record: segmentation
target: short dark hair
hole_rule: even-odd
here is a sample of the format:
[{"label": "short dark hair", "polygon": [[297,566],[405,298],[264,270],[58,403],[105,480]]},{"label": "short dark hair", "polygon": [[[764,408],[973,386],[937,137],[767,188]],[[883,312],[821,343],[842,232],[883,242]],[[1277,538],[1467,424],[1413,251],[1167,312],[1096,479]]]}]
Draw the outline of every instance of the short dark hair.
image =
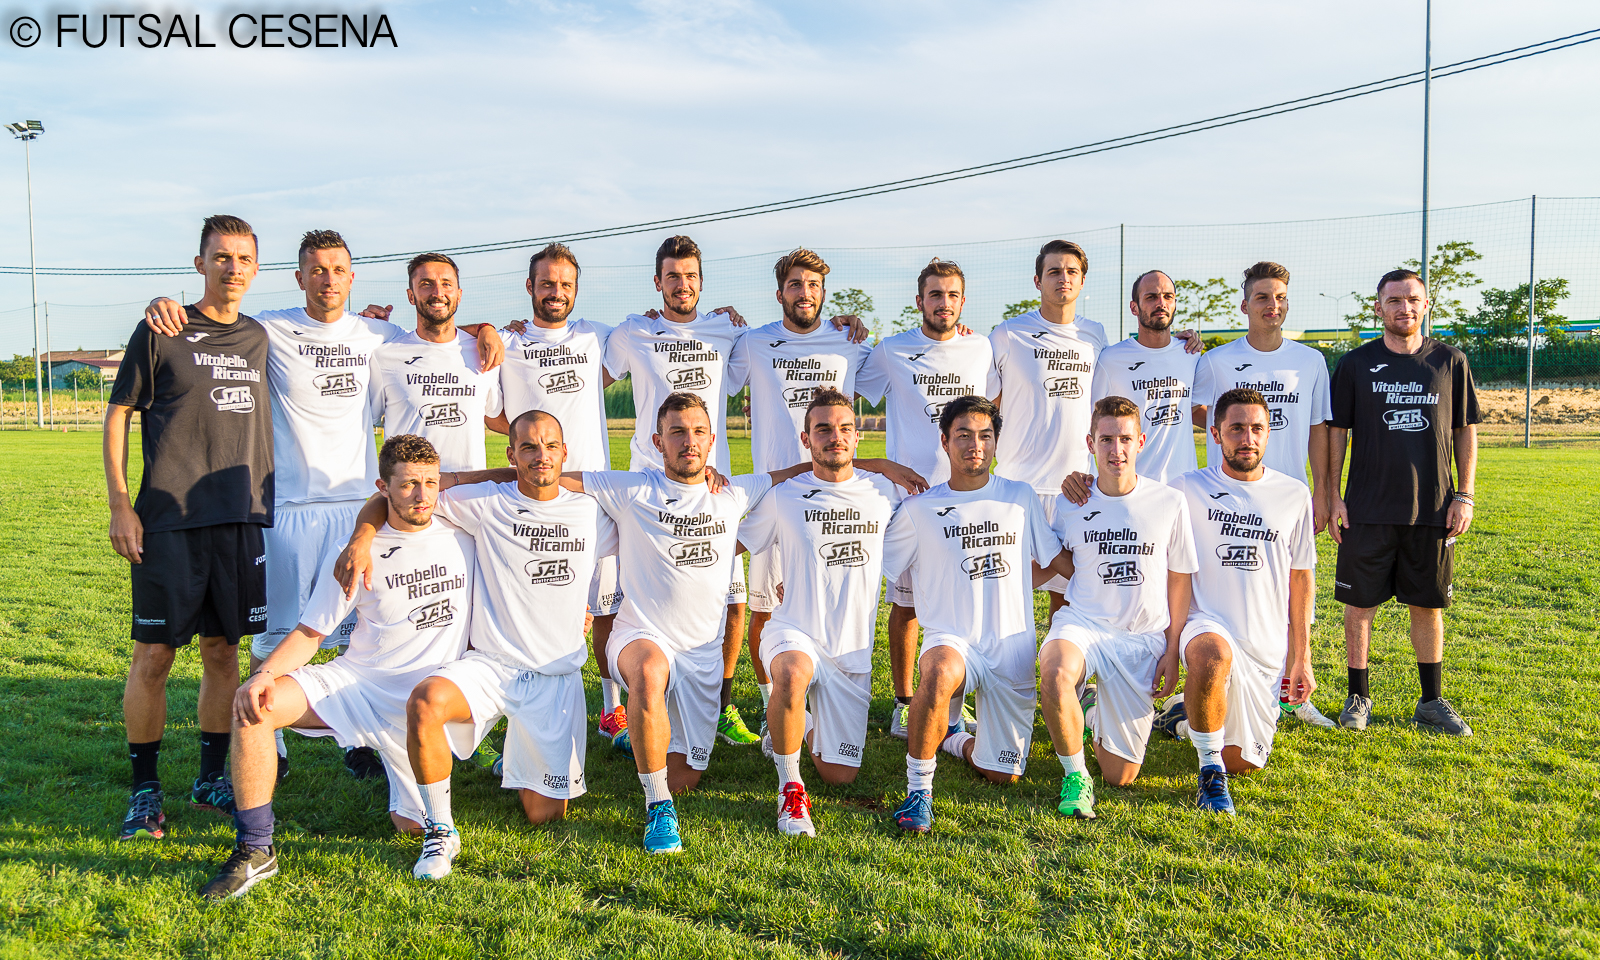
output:
[{"label": "short dark hair", "polygon": [[348,246],[340,234],[332,230],[319,229],[306,232],[301,239],[297,255],[297,261],[302,260],[308,252],[316,250],[344,248],[349,253]]},{"label": "short dark hair", "polygon": [[660,434],[665,415],[670,412],[679,412],[691,409],[699,409],[706,413],[708,418],[715,422],[711,416],[705,400],[696,394],[687,392],[675,392],[668,395],[658,409],[656,420],[656,432]]},{"label": "short dark hair", "polygon": [[1140,408],[1127,398],[1119,396],[1106,396],[1095,402],[1092,412],[1091,423],[1091,436],[1098,436],[1098,426],[1101,420],[1106,417],[1135,419],[1136,427],[1142,431],[1142,417]]},{"label": "short dark hair", "polygon": [[774,270],[778,289],[783,290],[788,274],[797,267],[818,273],[826,278],[831,269],[818,254],[806,248],[801,247],[793,250],[778,260],[775,265]]},{"label": "short dark hair", "polygon": [[440,458],[434,446],[423,436],[412,434],[401,434],[387,438],[380,451],[378,459],[379,475],[387,482],[391,479],[398,464],[409,463],[428,465],[436,465],[440,463]]},{"label": "short dark hair", "polygon": [[206,217],[203,222],[199,246],[199,254],[205,257],[207,242],[211,236],[250,236],[258,251],[259,241],[250,224],[236,216],[219,214]]},{"label": "short dark hair", "polygon": [[570,263],[581,277],[581,268],[572,250],[566,245],[559,242],[552,242],[529,258],[528,279],[535,280],[535,272],[538,263],[545,260]]},{"label": "short dark hair", "polygon": [[961,279],[964,293],[965,277],[960,265],[954,261],[944,260],[934,257],[919,273],[917,281],[917,292],[919,297],[923,294],[925,287],[925,281],[932,276],[947,277],[957,277]]},{"label": "short dark hair", "polygon": [[1254,282],[1266,279],[1277,279],[1288,285],[1290,278],[1290,272],[1279,263],[1268,261],[1259,261],[1248,268],[1243,272],[1242,290],[1243,295],[1247,298],[1251,295],[1251,287]]},{"label": "short dark hair", "polygon": [[830,387],[820,387],[815,390],[811,400],[806,409],[803,423],[808,432],[811,425],[810,417],[812,412],[819,409],[829,407],[842,407],[854,411],[853,404],[847,396],[838,390]]},{"label": "short dark hair", "polygon": [[1163,271],[1158,269],[1152,269],[1141,274],[1135,278],[1130,289],[1130,302],[1137,302],[1139,298],[1138,292],[1141,282],[1148,277],[1155,275],[1160,275],[1166,277],[1171,282],[1170,276]]},{"label": "short dark hair", "polygon": [[408,286],[413,278],[416,271],[426,264],[431,263],[442,263],[448,265],[456,275],[459,284],[459,270],[454,260],[448,256],[443,254],[429,252],[416,255],[407,263],[408,281]]},{"label": "short dark hair", "polygon": [[1425,293],[1427,292],[1427,285],[1419,273],[1413,270],[1404,268],[1398,268],[1385,273],[1378,282],[1376,290],[1376,296],[1381,299],[1383,287],[1387,284],[1393,282],[1403,282],[1409,280],[1415,280],[1423,284]]},{"label": "short dark hair", "polygon": [[1043,264],[1046,256],[1053,254],[1062,254],[1075,256],[1080,261],[1080,268],[1086,277],[1088,270],[1088,261],[1087,254],[1081,246],[1074,242],[1057,239],[1046,242],[1040,249],[1035,262],[1035,271],[1034,275],[1036,279],[1042,277]]},{"label": "short dark hair", "polygon": [[1000,434],[1002,419],[999,408],[988,398],[975,395],[967,395],[954,399],[946,404],[940,414],[940,430],[942,436],[947,437],[955,420],[962,416],[975,414],[987,416],[991,420],[996,440]]},{"label": "short dark hair", "polygon": [[694,258],[700,266],[702,278],[704,273],[703,260],[700,248],[691,238],[685,235],[677,235],[668,238],[659,246],[655,256],[655,276],[659,278],[662,273],[662,265],[666,259],[681,259]]},{"label": "short dark hair", "polygon": [[1220,426],[1227,409],[1236,405],[1254,405],[1268,411],[1270,418],[1270,408],[1262,394],[1257,390],[1250,388],[1235,388],[1224,393],[1218,398],[1214,406],[1214,425]]},{"label": "short dark hair", "polygon": [[531,425],[542,419],[547,419],[556,424],[564,439],[564,430],[558,418],[548,412],[538,409],[530,409],[520,414],[510,422],[508,429],[508,439],[514,443],[519,425],[526,423]]}]

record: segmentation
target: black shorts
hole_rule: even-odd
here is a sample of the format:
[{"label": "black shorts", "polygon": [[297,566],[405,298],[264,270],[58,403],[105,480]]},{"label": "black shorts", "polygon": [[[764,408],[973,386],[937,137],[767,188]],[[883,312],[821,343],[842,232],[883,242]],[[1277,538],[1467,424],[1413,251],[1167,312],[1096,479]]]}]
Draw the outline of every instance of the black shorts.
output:
[{"label": "black shorts", "polygon": [[1453,558],[1454,540],[1443,527],[1383,524],[1354,524],[1344,529],[1337,555],[1334,598],[1345,605],[1363,608],[1377,607],[1392,597],[1401,603],[1418,607],[1439,609],[1448,608],[1452,598]]},{"label": "black shorts", "polygon": [[232,523],[143,534],[143,562],[131,565],[132,607],[132,640],[177,647],[189,644],[194,636],[222,636],[231,644],[266,628],[265,550],[262,527],[256,524]]}]

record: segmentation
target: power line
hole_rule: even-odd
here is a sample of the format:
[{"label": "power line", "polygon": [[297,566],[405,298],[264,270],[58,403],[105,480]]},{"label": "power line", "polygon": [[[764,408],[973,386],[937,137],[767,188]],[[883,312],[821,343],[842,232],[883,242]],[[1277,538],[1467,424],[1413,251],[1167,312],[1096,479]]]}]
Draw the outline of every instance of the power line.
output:
[{"label": "power line", "polygon": [[[458,255],[503,251],[538,246],[556,240],[568,242],[606,238],[756,216],[888,194],[1041,165],[1146,144],[1291,113],[1423,83],[1423,70],[1404,74],[1259,107],[1137,133],[1014,158],[849,189],[681,217],[507,241],[442,248],[434,252]],[[1432,70],[1434,78],[1440,79],[1537,56],[1600,40],[1600,27],[1453,63]],[[139,276],[182,275],[193,271],[185,267],[121,268],[83,268],[47,267],[38,272],[53,275],[100,276]],[[380,263],[407,260],[420,251],[354,257],[356,263]],[[261,264],[261,270],[285,270],[297,267],[293,261]],[[27,267],[0,266],[0,274],[28,273]]]}]

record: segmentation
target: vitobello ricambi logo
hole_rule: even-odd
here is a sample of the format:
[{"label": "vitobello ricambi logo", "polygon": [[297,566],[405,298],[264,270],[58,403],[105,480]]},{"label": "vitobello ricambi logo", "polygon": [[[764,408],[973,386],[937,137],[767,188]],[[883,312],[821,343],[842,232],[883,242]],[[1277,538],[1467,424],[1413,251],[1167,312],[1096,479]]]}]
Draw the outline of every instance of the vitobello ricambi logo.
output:
[{"label": "vitobello ricambi logo", "polygon": [[843,566],[852,567],[862,566],[869,561],[869,555],[860,540],[827,542],[819,545],[818,552],[827,567]]},{"label": "vitobello ricambi logo", "polygon": [[213,389],[210,395],[219,412],[230,412],[251,413],[255,408],[255,401],[249,385],[239,385],[237,386],[220,386]]},{"label": "vitobello ricambi logo", "polygon": [[525,564],[525,571],[532,585],[546,585],[559,586],[571,583],[575,577],[567,558],[537,558]]},{"label": "vitobello ricambi logo", "polygon": [[577,392],[583,390],[584,382],[576,371],[571,369],[547,373],[539,377],[537,382],[543,391],[548,394],[563,394]]},{"label": "vitobello ricambi logo", "polygon": [[1176,404],[1163,404],[1152,407],[1145,415],[1152,425],[1175,425],[1182,423],[1182,415],[1180,407]]},{"label": "vitobello ricambi logo", "polygon": [[967,556],[962,562],[962,570],[969,576],[969,580],[1002,578],[1009,574],[1010,567],[1000,552],[991,553]]},{"label": "vitobello ricambi logo", "polygon": [[1262,564],[1258,546],[1254,544],[1221,544],[1214,550],[1223,567],[1248,570],[1258,570]]},{"label": "vitobello ricambi logo", "polygon": [[313,386],[323,397],[332,396],[344,397],[354,395],[361,392],[361,386],[353,372],[319,374],[313,378]]},{"label": "vitobello ricambi logo", "polygon": [[717,563],[718,555],[709,540],[677,542],[669,548],[668,554],[677,566],[686,566],[703,567]]},{"label": "vitobello ricambi logo", "polygon": [[711,379],[702,366],[669,369],[666,373],[666,378],[669,386],[675,391],[703,389],[711,387]]},{"label": "vitobello ricambi logo", "polygon": [[457,401],[423,405],[420,410],[424,426],[435,427],[451,427],[463,425],[466,421],[466,417]]},{"label": "vitobello ricambi logo", "polygon": [[1104,584],[1109,585],[1139,585],[1145,582],[1136,560],[1131,559],[1105,562],[1099,565],[1098,572]]},{"label": "vitobello ricambi logo", "polygon": [[1418,432],[1428,430],[1431,425],[1422,410],[1414,408],[1407,409],[1393,409],[1385,411],[1383,419],[1391,431]]},{"label": "vitobello ricambi logo", "polygon": [[427,629],[442,626],[453,622],[454,612],[449,598],[444,598],[422,605],[410,612],[407,619],[414,624],[417,630]]}]

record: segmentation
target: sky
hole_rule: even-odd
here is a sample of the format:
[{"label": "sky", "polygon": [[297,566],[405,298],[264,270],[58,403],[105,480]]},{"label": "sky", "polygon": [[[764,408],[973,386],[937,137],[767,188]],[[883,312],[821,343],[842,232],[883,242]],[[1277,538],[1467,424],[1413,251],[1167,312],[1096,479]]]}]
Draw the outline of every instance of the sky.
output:
[{"label": "sky", "polygon": [[[292,261],[299,234],[315,226],[340,229],[358,256],[534,237],[760,203],[1003,159],[1177,123],[1408,72],[1422,66],[1423,1],[1298,4],[1262,2],[919,2],[767,4],[734,0],[628,3],[395,3],[342,10],[388,15],[398,44],[364,49],[130,49],[0,45],[0,121],[41,118],[48,132],[31,147],[38,262],[48,266],[135,267],[188,264],[205,214],[235,212],[257,227],[263,261]],[[943,250],[1008,258],[968,310],[983,302],[983,327],[1001,304],[1031,294],[1029,243],[975,248],[958,244],[1078,234],[1097,238],[1090,254],[1101,265],[1118,225],[1232,224],[1397,214],[1421,204],[1421,87],[1412,88],[1150,145],[887,196],[690,228],[708,258],[707,299],[742,298],[758,320],[771,314],[759,281],[773,254],[801,244],[825,250],[914,246],[906,254],[839,254],[890,316],[911,296],[916,264]],[[1431,204],[1447,208],[1540,196],[1600,196],[1592,91],[1600,88],[1600,42],[1434,84]],[[1592,3],[1434,3],[1433,52],[1438,65],[1600,26]],[[57,348],[117,346],[138,315],[128,304],[162,292],[193,294],[198,278],[40,278]],[[649,263],[664,231],[577,244],[587,274],[578,312],[615,323],[627,304],[652,305]],[[526,311],[518,291],[529,250],[463,257],[464,310]],[[9,142],[0,157],[0,265],[27,265],[29,256],[22,147]],[[0,276],[0,356],[32,349],[27,277]],[[403,296],[403,270],[392,264],[360,268],[357,294],[390,303]],[[19,16],[145,8],[24,2],[3,10],[7,24]],[[289,273],[262,273],[254,302],[297,303]],[[1097,310],[1116,315],[1115,275],[1092,265]],[[1495,212],[1510,251],[1527,231],[1524,208]],[[221,32],[221,4],[175,8]],[[1380,218],[1388,242],[1403,250],[1412,227]],[[1306,296],[1354,284],[1330,275]],[[1190,250],[1206,249],[1206,235],[1178,232]],[[1245,242],[1228,257],[1265,255]],[[836,266],[834,290],[855,282]]]}]

